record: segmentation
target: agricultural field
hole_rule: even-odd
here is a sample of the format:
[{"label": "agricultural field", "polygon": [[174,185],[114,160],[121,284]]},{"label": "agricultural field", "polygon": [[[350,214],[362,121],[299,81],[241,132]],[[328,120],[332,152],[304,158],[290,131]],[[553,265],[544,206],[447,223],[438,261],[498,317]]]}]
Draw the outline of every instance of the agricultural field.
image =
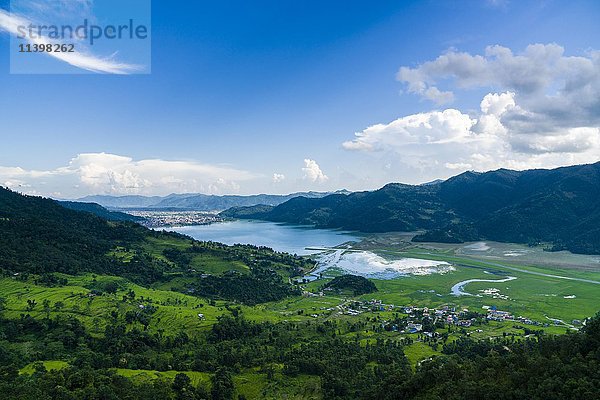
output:
[{"label": "agricultural field", "polygon": [[[80,321],[89,337],[87,342],[128,343],[131,348],[144,347],[146,352],[114,350],[120,357],[105,362],[104,374],[126,378],[138,386],[172,385],[184,375],[188,386],[208,393],[213,389],[219,373],[218,364],[227,363],[229,378],[236,398],[295,399],[321,399],[329,388],[323,387],[338,361],[344,362],[337,352],[347,350],[346,358],[357,354],[359,377],[368,383],[389,361],[377,357],[378,352],[395,354],[394,368],[402,369],[402,362],[416,375],[429,360],[443,358],[451,345],[462,347],[468,338],[487,343],[512,343],[578,331],[585,319],[595,314],[600,274],[590,268],[515,262],[514,258],[466,254],[457,248],[373,243],[363,242],[343,245],[347,251],[370,252],[390,262],[407,258],[443,262],[452,267],[442,273],[410,274],[390,279],[380,277],[360,278],[367,288],[374,284],[376,290],[357,293],[350,289],[328,287],[342,271],[324,274],[324,278],[302,283],[302,279],[320,256],[301,258],[257,248],[200,243],[184,237],[155,235],[134,246],[116,246],[106,255],[123,266],[122,276],[88,272],[73,275],[54,272],[49,284],[45,275],[12,273],[0,278],[1,315],[7,321],[19,321],[23,325],[32,324],[28,316],[49,329],[55,324],[69,326],[73,319]],[[17,361],[19,376],[34,378],[40,369],[50,374],[76,374],[86,353],[74,355],[50,335],[43,346],[32,334],[16,338],[12,348],[27,356],[26,361]],[[194,291],[198,282],[208,277],[233,279],[230,283],[258,276],[266,270],[274,272],[271,279],[294,289],[275,300],[250,303],[222,295],[204,296]],[[163,276],[148,283],[144,275],[129,275],[127,269],[141,262],[163,269]],[[490,310],[506,312],[515,318],[508,320],[487,320]],[[321,363],[328,346],[332,347],[327,366]],[[471,280],[506,280],[502,282],[484,282]],[[168,352],[161,353],[161,346],[170,346]],[[105,350],[93,348],[98,357]],[[353,369],[353,363],[346,363],[343,368]],[[296,358],[304,361],[294,367]],[[455,318],[453,323],[446,323],[447,318]]]},{"label": "agricultural field", "polygon": [[[266,372],[256,369],[242,372],[233,376],[233,381],[235,385],[235,395],[253,399],[279,399],[283,398],[296,399],[322,399],[319,379],[313,376],[303,375],[291,378],[285,376],[277,368],[268,377]],[[190,378],[190,384],[194,387],[203,387],[209,392],[212,386],[211,379],[212,374],[194,371],[170,371],[138,370],[119,368],[110,370],[116,374],[127,378],[138,384],[143,383],[154,383],[161,381],[167,384],[173,381],[178,374],[183,374]],[[45,361],[29,364],[18,372],[24,375],[30,375],[35,372],[36,366],[41,365],[48,371],[54,371],[69,368],[69,363],[62,361]]]},{"label": "agricultural field", "polygon": [[[479,311],[486,305],[541,322],[557,319],[569,324],[574,320],[582,320],[597,313],[597,299],[600,294],[600,258],[596,256],[579,255],[566,252],[553,253],[520,245],[500,243],[451,245],[422,243],[416,245],[409,242],[411,234],[379,234],[366,236],[361,242],[352,245],[351,251],[369,251],[388,260],[396,260],[406,258],[441,261],[449,263],[453,267],[453,271],[420,275],[409,275],[396,279],[383,279],[371,278],[379,290],[375,293],[361,296],[361,300],[376,299],[388,304],[424,307],[436,307],[447,305]],[[453,287],[459,283],[470,280],[504,280],[509,277],[517,278],[506,282],[473,282],[465,284],[462,289],[466,294],[459,296],[452,293]],[[321,286],[323,281],[314,281],[307,286],[314,291]],[[528,254],[523,259],[513,254]],[[485,251],[481,251],[480,246],[485,244]],[[334,270],[333,275],[340,273]]]}]

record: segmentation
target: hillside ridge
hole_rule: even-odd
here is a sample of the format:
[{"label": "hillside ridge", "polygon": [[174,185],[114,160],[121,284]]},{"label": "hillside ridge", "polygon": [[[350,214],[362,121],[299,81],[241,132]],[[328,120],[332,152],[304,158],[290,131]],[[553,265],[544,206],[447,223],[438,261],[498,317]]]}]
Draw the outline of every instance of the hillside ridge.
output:
[{"label": "hillside ridge", "polygon": [[547,243],[550,250],[568,250],[576,253],[600,254],[600,163],[554,168],[519,171],[500,169],[484,173],[466,172],[444,181],[426,185],[387,184],[379,190],[353,193],[346,196],[332,195],[318,199],[296,198],[274,207],[250,207],[230,209],[220,214],[227,217],[261,219],[270,221],[313,225],[319,228],[338,228],[369,233],[401,231],[423,231],[414,241],[449,242],[456,243],[481,240],[534,244]]}]

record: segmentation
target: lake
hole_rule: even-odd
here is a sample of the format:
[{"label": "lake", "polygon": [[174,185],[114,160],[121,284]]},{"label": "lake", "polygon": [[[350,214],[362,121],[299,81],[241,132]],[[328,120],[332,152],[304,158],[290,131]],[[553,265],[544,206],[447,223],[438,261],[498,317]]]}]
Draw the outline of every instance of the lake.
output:
[{"label": "lake", "polygon": [[[405,258],[389,258],[367,251],[356,251],[351,249],[325,250],[348,242],[359,242],[362,238],[357,234],[337,230],[317,229],[305,226],[298,226],[259,221],[237,220],[232,222],[216,223],[207,225],[170,228],[170,230],[193,237],[198,240],[221,242],[229,245],[238,244],[250,244],[258,246],[266,246],[278,251],[301,255],[318,254],[316,258],[318,265],[317,270],[305,278],[310,279],[317,278],[321,272],[325,276],[342,272],[373,278],[384,279],[392,279],[410,275],[426,275],[436,273],[444,273],[453,271],[454,267],[444,261],[439,261]],[[321,248],[324,250],[308,250],[307,248]]]},{"label": "lake", "polygon": [[306,247],[333,247],[350,241],[357,242],[361,240],[360,236],[338,230],[316,229],[311,227],[286,225],[272,222],[238,220],[229,222],[217,223],[208,225],[177,227],[170,230],[193,237],[198,240],[219,242],[230,245],[237,244],[252,244],[258,246],[266,246],[278,251],[301,255],[315,254],[319,251],[307,250]]}]

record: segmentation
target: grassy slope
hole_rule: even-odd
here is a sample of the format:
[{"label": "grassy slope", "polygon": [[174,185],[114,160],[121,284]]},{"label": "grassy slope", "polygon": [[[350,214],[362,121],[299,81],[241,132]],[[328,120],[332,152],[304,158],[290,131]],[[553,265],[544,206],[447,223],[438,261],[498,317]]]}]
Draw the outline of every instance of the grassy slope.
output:
[{"label": "grassy slope", "polygon": [[[320,382],[318,378],[306,375],[301,375],[294,377],[285,376],[278,372],[269,380],[266,374],[256,370],[247,370],[233,376],[237,395],[243,395],[249,399],[279,399],[283,398],[292,399],[321,399]],[[208,373],[192,371],[170,371],[136,370],[119,368],[114,370],[117,374],[131,379],[135,382],[145,382],[159,379],[168,380],[173,380],[177,374],[184,373],[189,377],[192,385],[196,387],[200,386],[209,391],[212,385],[211,380],[212,374]],[[60,361],[46,361],[41,362],[47,370],[60,370],[69,366],[68,362]],[[31,363],[20,370],[19,374],[32,374],[35,370],[35,363]]]},{"label": "grassy slope", "polygon": [[[207,301],[183,294],[163,290],[149,289],[128,283],[121,278],[102,276],[85,275],[76,277],[69,277],[68,287],[47,288],[10,278],[0,279],[0,290],[8,300],[6,316],[15,318],[26,312],[27,300],[34,299],[38,304],[30,314],[39,317],[45,316],[42,305],[45,298],[53,304],[61,300],[65,305],[62,310],[56,312],[52,306],[51,314],[76,314],[94,332],[100,335],[111,311],[119,307],[121,314],[128,308],[135,309],[135,303],[123,303],[122,297],[130,289],[136,293],[136,299],[151,299],[160,307],[152,319],[149,329],[155,332],[161,329],[168,335],[184,330],[190,334],[207,329],[214,323],[219,315],[229,314],[224,302],[217,302],[215,306],[210,306]],[[241,307],[246,318],[257,321],[313,321],[312,314],[317,314],[320,320],[333,318],[349,322],[366,321],[374,317],[385,319],[391,318],[393,312],[366,313],[356,317],[338,314],[337,310],[327,311],[348,300],[341,296],[330,295],[323,297],[297,297],[253,307]],[[279,398],[316,399],[320,398],[319,380],[315,377],[301,376],[291,379],[277,371],[270,382],[265,373],[257,370],[245,370],[233,376],[237,392],[249,398]],[[458,279],[473,277],[471,269],[460,270],[455,273],[446,275],[403,279],[392,281],[375,281],[381,291],[367,296],[402,304],[421,301],[425,304],[432,301],[430,293],[421,293],[422,288],[450,285]],[[468,328],[472,336],[482,338],[501,335],[505,333],[523,334],[520,330],[514,329],[510,323],[491,323],[485,326]],[[122,286],[117,294],[96,297],[91,300],[87,297],[90,291],[87,287],[95,280],[100,281],[119,281]],[[414,366],[421,360],[440,353],[423,343],[416,342],[405,349],[408,358]],[[400,337],[399,333],[389,332],[376,334],[368,328],[364,331],[341,333],[348,340],[358,337],[363,344],[375,340],[380,335],[394,340]],[[155,371],[115,370],[120,374],[137,379],[173,378],[178,371],[159,372]],[[210,388],[210,374],[187,371],[188,375],[194,382]],[[51,360],[44,363],[47,369],[66,368],[67,362],[62,360]],[[564,328],[545,329],[550,333],[564,333]],[[20,372],[33,373],[33,365],[29,365]],[[207,317],[203,322],[196,317],[199,311]],[[456,340],[460,335],[452,331],[449,340]],[[323,282],[310,284],[314,289]],[[177,305],[160,304],[178,301]],[[200,304],[205,304],[201,309],[195,308]],[[411,335],[414,341],[418,335]],[[484,332],[475,332],[480,328]]]},{"label": "grassy slope", "polygon": [[[50,315],[77,315],[93,334],[101,335],[113,310],[119,310],[120,315],[150,301],[159,307],[148,328],[152,332],[163,331],[165,335],[173,335],[183,330],[192,335],[210,328],[220,315],[229,315],[226,302],[218,301],[211,306],[208,300],[171,291],[172,283],[158,284],[151,288],[145,288],[118,277],[87,274],[78,276],[61,275],[68,279],[68,286],[49,288],[11,278],[0,279],[0,292],[7,300],[5,316],[15,318],[27,313],[40,318],[46,315],[43,306],[44,299],[51,302]],[[477,278],[496,279],[483,271],[491,269],[488,264],[465,257],[457,257],[450,253],[413,250],[397,255],[444,260],[458,264],[456,271],[447,274],[412,277],[393,280],[374,280],[379,291],[358,298],[364,300],[379,299],[388,304],[424,306],[430,307],[445,304],[453,304],[461,308],[467,307],[475,311],[482,311],[481,305],[492,305],[545,322],[545,315],[570,321],[575,318],[582,319],[597,312],[597,297],[600,291],[600,285],[556,279],[507,270],[505,274],[518,277],[515,281],[503,283],[471,283],[466,288],[467,292],[476,293],[481,289],[496,287],[511,300],[492,299],[488,297],[457,297],[449,295],[451,286],[463,280]],[[357,332],[345,331],[340,335],[349,340],[356,338],[364,345],[382,336],[394,340],[402,336],[397,332],[376,333],[371,330],[372,318],[391,319],[397,311],[367,312],[358,316],[340,315],[337,306],[349,301],[351,297],[330,293],[323,297],[294,297],[253,307],[239,306],[245,317],[255,321],[308,321],[334,319],[351,323],[361,321],[366,322],[366,329]],[[311,376],[285,377],[278,371],[270,381],[264,372],[257,370],[244,370],[234,376],[237,392],[249,398],[265,398],[320,399],[319,379]],[[514,328],[512,323],[491,323],[466,329],[472,337],[481,339],[509,334],[523,335],[523,330]],[[421,360],[440,353],[426,344],[418,341],[418,335],[410,335],[415,342],[404,350],[413,367]],[[172,379],[178,371],[146,371],[117,369],[116,373],[136,379]],[[199,254],[192,263],[202,264],[202,270],[218,273],[231,268],[232,263]],[[155,258],[163,258],[162,249],[169,247],[188,247],[187,240],[152,240],[147,246]],[[91,286],[115,280],[120,285],[117,294],[89,297]],[[599,274],[574,270],[553,270],[549,273],[597,280]],[[185,371],[194,383],[210,388],[210,374]],[[43,363],[48,370],[67,367],[67,360],[50,360]],[[127,260],[131,255],[125,249],[116,249],[113,255]],[[565,327],[544,327],[547,333],[560,334],[565,332]],[[123,302],[123,297],[130,289],[136,293],[136,301]],[[512,265],[529,271],[550,272],[546,269],[531,266]],[[315,292],[327,281],[309,283],[306,288]],[[449,332],[449,341],[455,340],[461,335],[455,329]],[[33,310],[27,311],[27,300],[34,300],[38,303]],[[245,265],[239,263],[232,266],[240,271],[248,270]],[[32,373],[34,365],[30,364],[20,373]],[[576,299],[564,299],[563,295],[576,295]],[[54,308],[57,302],[65,303],[61,309]],[[204,314],[205,320],[198,319],[198,313]],[[130,328],[143,326],[132,324]]]}]

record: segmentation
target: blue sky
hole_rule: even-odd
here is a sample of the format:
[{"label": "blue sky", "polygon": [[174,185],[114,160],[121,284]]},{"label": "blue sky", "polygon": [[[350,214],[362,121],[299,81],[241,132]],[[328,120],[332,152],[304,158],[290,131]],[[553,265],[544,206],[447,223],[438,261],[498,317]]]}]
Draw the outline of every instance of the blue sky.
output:
[{"label": "blue sky", "polygon": [[[469,169],[552,167],[565,164],[596,161],[600,156],[599,110],[592,97],[599,93],[600,3],[595,1],[299,1],[256,1],[192,2],[152,1],[152,72],[148,75],[77,74],[54,75],[10,75],[10,34],[0,32],[0,183],[25,192],[72,198],[93,193],[126,194],[164,194],[172,192],[240,193],[282,193],[300,190],[373,189],[393,181],[416,183],[448,177]],[[562,116],[552,103],[572,111]],[[0,8],[8,10],[7,0],[0,0]],[[484,113],[481,103],[491,104]]]}]

